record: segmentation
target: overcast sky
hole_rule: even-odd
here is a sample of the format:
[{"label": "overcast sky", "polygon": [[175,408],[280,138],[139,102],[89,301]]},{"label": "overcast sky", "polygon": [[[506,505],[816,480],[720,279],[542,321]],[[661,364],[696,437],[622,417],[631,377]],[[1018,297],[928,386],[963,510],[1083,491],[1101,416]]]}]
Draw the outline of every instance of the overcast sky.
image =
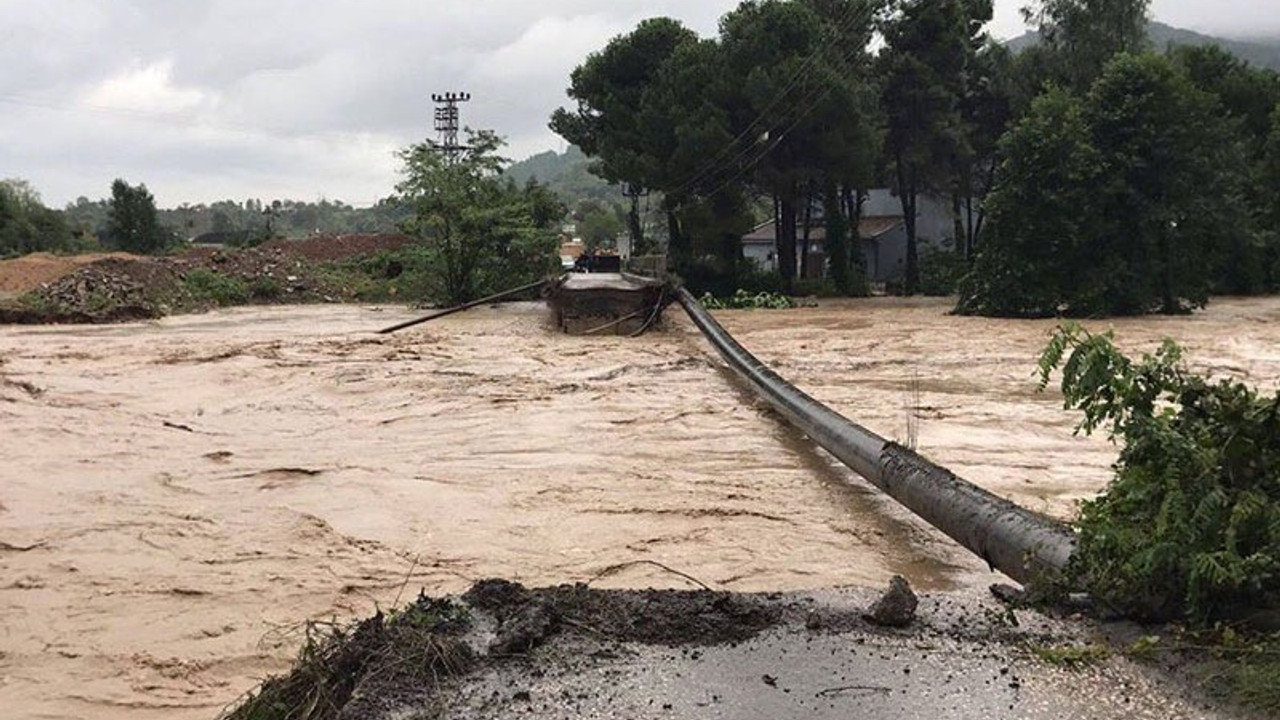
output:
[{"label": "overcast sky", "polygon": [[[79,197],[104,198],[114,177],[146,183],[162,206],[245,198],[337,199],[363,206],[389,194],[396,180],[395,149],[431,135],[431,92],[468,90],[475,99],[463,107],[463,124],[494,129],[511,142],[506,154],[516,159],[563,145],[546,127],[549,112],[562,104],[570,70],[591,52],[646,17],[668,14],[705,35],[714,33],[717,18],[738,3],[729,0],[319,0],[0,0],[0,177],[27,178],[55,208]],[[1155,18],[1178,26],[1237,35],[1280,31],[1280,0],[1154,0]],[[1026,0],[998,0],[993,35],[1008,38],[1023,31],[1018,9]]]}]

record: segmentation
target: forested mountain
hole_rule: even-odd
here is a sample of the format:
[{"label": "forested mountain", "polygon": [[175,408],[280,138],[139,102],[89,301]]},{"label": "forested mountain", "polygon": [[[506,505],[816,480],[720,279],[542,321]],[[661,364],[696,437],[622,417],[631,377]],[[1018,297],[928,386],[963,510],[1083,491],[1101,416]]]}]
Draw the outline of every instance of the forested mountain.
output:
[{"label": "forested mountain", "polygon": [[[1211,44],[1218,45],[1239,58],[1255,66],[1267,68],[1280,72],[1280,38],[1248,41],[1221,38],[1171,26],[1157,22],[1151,22],[1148,27],[1148,33],[1153,48],[1162,52],[1170,46],[1193,46]],[[1007,47],[1016,52],[1037,43],[1039,39],[1035,32],[1029,32],[1007,42]]]},{"label": "forested mountain", "polygon": [[560,196],[563,201],[571,204],[582,199],[620,199],[619,190],[589,172],[590,160],[575,145],[569,145],[565,153],[561,154],[551,150],[543,152],[511,165],[504,173],[518,184],[523,184],[532,178],[548,186]]}]

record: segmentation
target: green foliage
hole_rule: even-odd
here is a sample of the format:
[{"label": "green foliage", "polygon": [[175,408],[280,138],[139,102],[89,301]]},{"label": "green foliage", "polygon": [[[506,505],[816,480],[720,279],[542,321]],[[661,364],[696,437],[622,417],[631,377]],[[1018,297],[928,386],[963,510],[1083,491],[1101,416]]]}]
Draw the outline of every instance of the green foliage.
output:
[{"label": "green foliage", "polygon": [[918,196],[927,191],[944,191],[956,185],[954,173],[956,158],[973,156],[961,103],[970,90],[965,79],[977,64],[976,53],[986,39],[981,29],[993,14],[990,1],[950,0],[896,0],[882,28],[886,46],[879,59],[883,86],[882,105],[887,121],[885,151],[906,221],[907,240],[904,293],[916,294],[920,284],[918,245],[915,226]]},{"label": "green foliage", "polygon": [[927,296],[941,297],[954,295],[962,278],[969,268],[963,256],[950,247],[950,243],[944,243],[942,247],[927,245],[921,248],[919,260],[920,270],[919,292]]},{"label": "green foliage", "polygon": [[1035,655],[1044,663],[1048,665],[1070,669],[1079,669],[1100,663],[1110,657],[1110,651],[1105,646],[1097,645],[1084,645],[1082,646],[1071,646],[1055,647],[1039,646],[1031,648]]},{"label": "green foliage", "polygon": [[739,289],[731,296],[721,299],[707,293],[700,298],[700,302],[708,309],[790,309],[795,307],[795,303],[788,296],[778,293],[772,293],[762,292],[753,294],[745,289]]},{"label": "green foliage", "polygon": [[[742,262],[740,236],[752,226],[751,197],[758,188],[777,198],[783,209],[779,261],[784,284],[796,278],[795,221],[807,188],[865,187],[874,171],[879,145],[879,119],[867,52],[877,0],[806,0],[802,2],[754,1],[744,2],[722,18],[719,36],[704,40],[672,19],[648,19],[587,58],[572,74],[569,94],[577,106],[556,111],[550,127],[596,160],[592,171],[611,182],[623,182],[659,194],[669,240],[667,250],[673,269],[685,276],[714,274],[719,278],[735,278]],[[842,278],[841,284],[856,290],[856,280]]]},{"label": "green foliage", "polygon": [[112,196],[108,213],[107,236],[115,247],[121,250],[141,254],[157,254],[167,249],[175,240],[173,233],[160,225],[154,199],[145,185],[132,186],[120,178],[112,183]]},{"label": "green foliage", "polygon": [[1092,335],[1075,326],[1065,326],[1056,333],[1039,360],[1042,387],[1060,367],[1065,406],[1083,411],[1079,430],[1088,433],[1106,425],[1112,438],[1123,442],[1115,476],[1104,495],[1084,504],[1079,523],[1079,544],[1070,571],[1100,601],[1127,614],[1148,619],[1186,618],[1201,624],[1280,603],[1280,393],[1269,399],[1238,381],[1212,381],[1187,372],[1177,345],[1167,340],[1157,352],[1134,362],[1116,350],[1109,335]]},{"label": "green foliage", "polygon": [[75,249],[75,242],[62,214],[44,206],[39,195],[26,180],[15,179],[0,180],[0,258],[40,251],[63,251]]},{"label": "green foliage", "polygon": [[250,298],[256,301],[267,302],[278,300],[284,294],[284,288],[277,278],[266,276],[261,276],[248,283],[247,287],[247,291]]},{"label": "green foliage", "polygon": [[522,188],[498,175],[505,161],[496,154],[503,142],[490,131],[468,131],[467,151],[453,162],[426,142],[402,150],[404,180],[396,187],[404,203],[415,213],[402,226],[421,241],[422,253],[416,257],[428,267],[426,294],[436,301],[455,305],[536,280],[558,269],[557,226],[567,210],[548,189],[531,181]]},{"label": "green foliage", "polygon": [[1024,11],[1025,18],[1038,28],[1039,35],[1051,55],[1052,75],[1048,79],[1064,83],[1072,89],[1085,90],[1098,78],[1109,61],[1118,54],[1140,52],[1148,47],[1147,26],[1150,0],[1038,0]]},{"label": "green foliage", "polygon": [[1019,317],[1054,316],[1063,310],[1063,304],[1076,297],[1089,310],[1095,305],[1093,283],[1101,275],[1100,258],[1085,249],[1091,223],[1097,220],[1087,211],[1100,174],[1100,160],[1093,146],[1080,101],[1062,90],[1051,90],[1035,100],[1028,115],[1002,139],[1000,178],[987,201],[988,230],[972,271],[961,280],[959,313]]},{"label": "green foliage", "polygon": [[623,233],[624,225],[620,207],[593,200],[580,201],[573,215],[577,228],[577,234],[583,241],[589,253],[601,248],[616,248],[617,237]]},{"label": "green foliage", "polygon": [[990,227],[971,276],[964,282],[959,312],[1006,316],[1085,316],[1181,313],[1203,305],[1218,282],[1213,269],[1251,236],[1249,213],[1241,201],[1244,179],[1236,169],[1242,164],[1228,124],[1216,115],[1214,98],[1198,91],[1167,57],[1149,55],[1116,57],[1083,101],[1056,89],[1044,94],[1001,144],[1005,159],[989,203]]},{"label": "green foliage", "polygon": [[[199,302],[206,302],[223,307],[247,303],[256,293],[272,294],[267,286],[256,283],[252,287],[242,280],[205,268],[193,268],[184,275],[182,280],[184,288]],[[274,294],[279,294],[278,286]]]}]

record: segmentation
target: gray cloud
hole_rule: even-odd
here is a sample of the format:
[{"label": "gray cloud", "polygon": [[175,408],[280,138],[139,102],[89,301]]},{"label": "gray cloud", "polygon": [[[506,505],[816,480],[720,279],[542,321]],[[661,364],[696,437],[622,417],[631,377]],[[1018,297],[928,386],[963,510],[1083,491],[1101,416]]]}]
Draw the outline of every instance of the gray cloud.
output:
[{"label": "gray cloud", "polygon": [[[463,109],[466,124],[494,129],[510,139],[507,155],[519,158],[560,144],[545,127],[551,110],[564,103],[569,71],[588,53],[645,17],[670,14],[705,35],[714,32],[717,18],[736,4],[736,0],[546,0],[538,3],[490,0],[450,3],[416,0],[186,0],[42,0],[0,0],[0,102],[0,175],[29,178],[51,204],[105,195],[114,176],[147,183],[162,204],[251,197],[336,198],[363,204],[388,194],[396,180],[395,149],[431,135],[431,92],[468,89],[475,99]],[[1174,23],[1243,31],[1276,24],[1273,0],[1155,0],[1156,16]],[[1007,37],[1021,31],[1017,0],[999,0],[994,34]]]}]

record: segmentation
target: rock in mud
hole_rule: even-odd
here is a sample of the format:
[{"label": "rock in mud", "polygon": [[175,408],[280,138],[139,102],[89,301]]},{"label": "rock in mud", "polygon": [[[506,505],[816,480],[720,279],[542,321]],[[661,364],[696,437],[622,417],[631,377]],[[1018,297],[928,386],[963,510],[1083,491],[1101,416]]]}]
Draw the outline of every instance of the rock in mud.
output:
[{"label": "rock in mud", "polygon": [[489,645],[489,654],[494,655],[504,655],[523,654],[538,646],[555,633],[559,625],[559,616],[555,608],[549,603],[536,599],[523,605],[499,627],[496,639]]},{"label": "rock in mud", "polygon": [[905,578],[901,576],[895,576],[891,579],[888,591],[873,605],[865,616],[867,620],[877,625],[888,627],[905,627],[913,621],[918,605],[918,599]]}]

